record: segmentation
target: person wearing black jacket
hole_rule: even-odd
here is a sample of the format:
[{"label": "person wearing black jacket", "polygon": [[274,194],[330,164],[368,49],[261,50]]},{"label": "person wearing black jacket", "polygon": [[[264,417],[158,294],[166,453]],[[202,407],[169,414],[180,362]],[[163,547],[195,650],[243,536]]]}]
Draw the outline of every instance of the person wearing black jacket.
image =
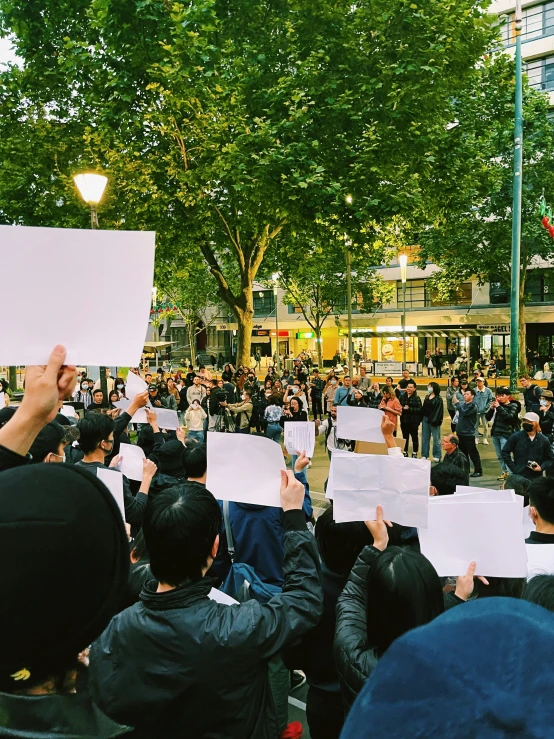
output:
[{"label": "person wearing black jacket", "polygon": [[358,389],[354,389],[354,394],[347,396],[347,405],[354,407],[361,407],[365,408],[367,405],[364,397],[362,391]]},{"label": "person wearing black jacket", "polygon": [[428,386],[428,393],[424,400],[422,408],[423,421],[422,432],[422,458],[429,458],[431,437],[433,445],[433,461],[440,461],[441,454],[440,447],[440,428],[443,420],[444,412],[443,402],[440,393],[440,386],[435,382],[430,382]]},{"label": "person wearing black jacket", "polygon": [[459,449],[474,463],[474,472],[470,474],[470,477],[481,477],[483,473],[481,459],[475,443],[475,426],[477,418],[477,407],[474,401],[475,394],[475,390],[466,386],[464,392],[464,401],[461,403],[455,395],[452,399],[458,413],[459,417],[456,429],[459,440]]},{"label": "person wearing black jacket", "polygon": [[377,409],[380,405],[383,398],[380,388],[379,383],[374,382],[371,387],[367,394],[366,399],[367,407]]},{"label": "person wearing black jacket", "polygon": [[412,457],[416,459],[419,448],[419,437],[418,439],[419,427],[423,418],[423,409],[421,401],[417,393],[417,389],[415,381],[409,380],[406,385],[405,390],[400,396],[400,401],[402,404],[402,415],[400,418],[400,423],[402,435],[406,442],[404,456],[408,457],[408,452],[410,437],[412,440]]},{"label": "person wearing black jacket", "polygon": [[459,448],[459,438],[454,434],[449,434],[442,438],[441,446],[445,453],[442,462],[451,465],[456,466],[469,476],[470,470],[469,461],[467,457]]},{"label": "person wearing black jacket", "polygon": [[505,479],[510,475],[509,470],[502,456],[502,451],[509,437],[518,429],[519,421],[518,417],[520,408],[519,404],[511,398],[509,387],[498,387],[496,390],[496,399],[491,404],[490,408],[486,414],[486,420],[489,421],[493,419],[491,434],[496,455],[501,468],[501,474],[498,479]]},{"label": "person wearing black jacket", "polygon": [[510,471],[532,481],[541,477],[543,472],[554,465],[554,457],[549,440],[540,431],[539,418],[537,414],[531,412],[525,414],[522,420],[522,430],[511,435],[504,446],[502,452],[503,459]]},{"label": "person wearing black jacket", "polygon": [[541,431],[549,440],[552,444],[554,440],[553,430],[554,424],[554,407],[552,403],[554,395],[551,390],[543,390],[539,403],[540,407],[538,415],[539,415]]},{"label": "person wearing black jacket", "polygon": [[263,605],[253,599],[232,607],[209,598],[213,580],[205,576],[217,553],[222,515],[216,499],[202,486],[190,483],[164,491],[149,504],[143,528],[152,574],[157,582],[147,582],[140,596],[140,603],[118,614],[90,650],[89,683],[92,695],[104,712],[136,728],[136,736],[163,739],[189,737],[275,739],[279,733],[268,678],[267,660],[296,641],[319,622],[323,612],[323,597],[319,574],[319,559],[314,539],[306,527],[303,511],[304,488],[291,471],[281,473],[282,522],[285,530],[284,590]]},{"label": "person wearing black jacket", "polygon": [[540,407],[539,400],[541,396],[542,392],[541,388],[532,382],[530,377],[527,375],[520,376],[520,383],[524,390],[523,394],[525,407],[525,412],[530,412],[539,413]]}]

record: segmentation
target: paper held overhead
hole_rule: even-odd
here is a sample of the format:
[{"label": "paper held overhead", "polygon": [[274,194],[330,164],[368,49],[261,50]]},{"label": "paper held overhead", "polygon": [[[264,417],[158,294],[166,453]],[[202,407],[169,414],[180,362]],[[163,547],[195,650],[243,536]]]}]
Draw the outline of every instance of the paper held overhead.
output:
[{"label": "paper held overhead", "polygon": [[[0,345],[0,365],[46,364],[54,347],[60,343],[67,348],[66,364],[102,366],[139,366],[150,315],[155,247],[155,233],[144,232],[0,226],[0,255],[6,263],[14,253],[20,264],[27,265],[27,269],[14,270],[0,292],[0,313],[7,317],[17,304],[17,321],[4,320],[2,328],[2,341]],[[91,255],[95,258],[87,265],[85,281],[78,294],[79,310],[68,310],[66,290],[59,289],[61,271],[78,260],[80,255]],[[117,302],[117,325],[107,329],[114,287],[106,276],[106,264],[125,264],[125,299]],[[39,320],[45,309],[60,320]]]},{"label": "paper held overhead", "polygon": [[127,378],[125,389],[125,394],[128,401],[131,401],[139,394],[144,392],[149,388],[145,381],[133,372],[129,372]]},{"label": "paper held overhead", "polygon": [[377,506],[382,504],[385,518],[402,525],[423,528],[427,526],[430,479],[430,462],[426,460],[391,456],[355,454],[347,457],[341,455],[333,459],[333,484],[334,520],[338,522],[374,520]]},{"label": "paper held overhead", "polygon": [[286,449],[291,454],[295,455],[304,451],[309,458],[313,457],[315,445],[315,423],[312,421],[302,421],[298,422],[288,421],[284,425],[284,440]]},{"label": "paper held overhead", "polygon": [[217,499],[237,502],[280,507],[281,470],[286,470],[280,445],[269,439],[240,434],[218,433],[209,433],[207,443],[207,474],[206,487]]},{"label": "paper held overhead", "polygon": [[457,496],[449,496],[453,502],[444,504],[438,499],[431,499],[429,507],[429,527],[418,532],[422,553],[432,562],[440,577],[464,575],[471,560],[477,563],[476,575],[495,577],[525,577],[527,572],[527,557],[522,530],[522,507],[518,501],[470,502],[457,502]]},{"label": "paper held overhead", "polygon": [[376,409],[364,408],[345,406],[337,406],[337,437],[343,439],[371,442],[383,443],[384,441],[381,429],[381,424],[383,416],[383,412]]},{"label": "paper held overhead", "polygon": [[133,444],[126,444],[122,443],[120,446],[120,454],[123,458],[118,466],[119,471],[129,479],[137,481],[142,481],[143,477],[143,462],[145,458],[145,454],[141,447]]}]

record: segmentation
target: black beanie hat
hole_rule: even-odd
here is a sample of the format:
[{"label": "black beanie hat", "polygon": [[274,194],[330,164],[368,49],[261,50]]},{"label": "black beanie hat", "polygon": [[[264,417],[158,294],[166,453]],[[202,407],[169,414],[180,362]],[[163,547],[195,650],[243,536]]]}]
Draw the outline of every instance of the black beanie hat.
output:
[{"label": "black beanie hat", "polygon": [[129,568],[128,542],[122,518],[114,498],[102,482],[86,470],[63,464],[37,464],[12,469],[0,474],[0,583],[2,595],[0,602],[0,690],[9,691],[31,686],[51,676],[60,674],[75,664],[77,655],[99,636],[116,612],[127,580]]},{"label": "black beanie hat", "polygon": [[185,474],[183,462],[183,456],[185,448],[181,442],[177,440],[169,440],[163,444],[163,446],[156,450],[153,454],[157,461],[158,466],[161,472],[165,473],[176,472],[181,472]]}]

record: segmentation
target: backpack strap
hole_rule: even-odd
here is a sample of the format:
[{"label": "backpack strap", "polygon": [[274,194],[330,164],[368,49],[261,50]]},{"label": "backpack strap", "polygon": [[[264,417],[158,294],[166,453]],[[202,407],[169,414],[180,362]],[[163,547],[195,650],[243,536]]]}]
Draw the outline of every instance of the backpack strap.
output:
[{"label": "backpack strap", "polygon": [[234,562],[235,554],[234,541],[232,535],[231,527],[230,523],[229,506],[229,501],[223,501],[223,510],[224,522],[227,540],[227,547],[230,558],[232,565]]}]

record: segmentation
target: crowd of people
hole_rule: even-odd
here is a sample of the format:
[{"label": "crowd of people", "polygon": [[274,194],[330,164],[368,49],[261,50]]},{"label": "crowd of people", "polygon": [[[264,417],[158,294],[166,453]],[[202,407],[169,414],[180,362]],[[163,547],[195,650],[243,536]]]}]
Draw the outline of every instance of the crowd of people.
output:
[{"label": "crowd of people", "polygon": [[[3,735],[32,738],[56,736],[153,739],[187,736],[209,739],[292,739],[302,736],[302,725],[288,720],[288,693],[305,677],[308,685],[306,715],[312,739],[426,736],[448,736],[549,736],[549,709],[536,686],[538,678],[550,685],[545,666],[553,646],[554,575],[515,579],[475,577],[476,562],[468,562],[466,574],[442,580],[420,550],[417,531],[390,521],[380,505],[371,521],[335,523],[332,503],[315,519],[309,496],[309,459],[302,449],[294,456],[293,469],[280,472],[280,507],[217,501],[206,487],[207,461],[206,437],[211,432],[259,433],[279,442],[284,423],[314,417],[329,452],[351,444],[336,435],[336,408],[346,404],[382,410],[381,430],[389,455],[402,457],[395,438],[398,427],[417,456],[421,426],[423,455],[443,460],[432,466],[429,495],[447,495],[468,482],[480,426],[488,429],[504,466],[502,485],[525,497],[534,527],[528,545],[554,545],[554,491],[551,396],[523,377],[525,413],[518,428],[522,408],[502,386],[492,396],[482,378],[451,378],[445,404],[455,430],[440,439],[444,403],[438,383],[430,382],[423,402],[409,373],[380,387],[362,371],[354,378],[308,371],[301,361],[279,378],[273,370],[261,383],[251,369],[224,366],[222,378],[212,378],[209,370],[144,377],[148,389],[128,399],[124,379],[108,377],[109,396],[65,362],[65,348],[58,346],[45,367],[26,367],[23,401],[0,410],[0,508],[5,586],[1,607],[0,702]],[[139,445],[144,453],[142,480],[123,479],[124,517],[98,472],[114,475],[121,462],[121,444]],[[157,409],[180,410],[187,425],[172,432],[159,428]],[[477,699],[465,676],[477,672],[476,662],[488,666],[480,678],[482,696]],[[80,412],[78,421],[59,412],[67,400]],[[145,407],[147,424],[135,425],[132,416]],[[513,653],[524,635],[520,658],[515,670]],[[113,403],[130,400],[125,410]]]}]

